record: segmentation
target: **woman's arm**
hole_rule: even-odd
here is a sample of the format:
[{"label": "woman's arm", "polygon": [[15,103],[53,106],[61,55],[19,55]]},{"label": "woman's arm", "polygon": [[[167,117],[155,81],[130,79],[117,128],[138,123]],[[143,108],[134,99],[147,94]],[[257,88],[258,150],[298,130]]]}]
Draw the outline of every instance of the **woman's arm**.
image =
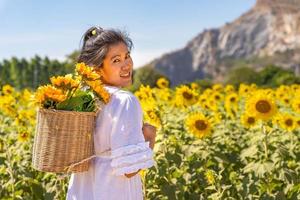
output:
[{"label": "woman's arm", "polygon": [[[150,142],[149,147],[153,150],[155,143],[156,132],[156,128],[153,126],[149,124],[145,123],[143,125],[143,132],[145,140],[145,141],[149,141]],[[138,173],[141,169],[137,170],[139,171],[133,173],[127,174],[124,175],[128,178],[130,178]]]}]

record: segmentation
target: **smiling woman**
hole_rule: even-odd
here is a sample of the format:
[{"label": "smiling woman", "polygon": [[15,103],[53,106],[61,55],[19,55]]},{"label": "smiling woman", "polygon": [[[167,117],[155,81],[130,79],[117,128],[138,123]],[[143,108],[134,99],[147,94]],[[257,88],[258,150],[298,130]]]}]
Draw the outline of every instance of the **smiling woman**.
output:
[{"label": "smiling woman", "polygon": [[136,97],[131,93],[120,88],[132,85],[132,78],[133,62],[130,53],[132,46],[132,42],[128,36],[120,31],[111,29],[106,30],[99,27],[92,27],[84,34],[82,47],[78,62],[86,64],[93,67],[100,76],[105,88],[111,95],[110,102],[103,107],[96,120],[96,126],[94,134],[94,149],[97,156],[88,171],[80,173],[73,173],[71,176],[67,196],[67,200],[92,200],[96,199],[125,200],[143,200],[143,191],[141,177],[139,173],[140,170],[152,167],[155,163],[153,159],[153,149],[155,141],[156,129],[147,125],[143,125],[142,119],[143,115],[140,104]]},{"label": "smiling woman", "polygon": [[102,80],[105,84],[110,83],[116,86],[121,86],[125,87],[130,85],[132,82],[132,76],[133,62],[130,56],[130,52],[128,50],[127,46],[123,43],[116,43],[118,44],[111,45],[107,54],[103,61],[103,67],[99,69],[102,74]]},{"label": "smiling woman", "polygon": [[132,82],[132,78],[133,62],[131,58],[130,54],[133,44],[130,38],[124,33],[120,31],[116,30],[104,30],[99,27],[92,27],[85,33],[84,37],[83,46],[79,58],[78,62],[83,62],[87,64],[96,68],[96,70],[100,72],[102,76],[102,80],[104,84],[120,87],[118,86],[124,87],[129,86]]}]

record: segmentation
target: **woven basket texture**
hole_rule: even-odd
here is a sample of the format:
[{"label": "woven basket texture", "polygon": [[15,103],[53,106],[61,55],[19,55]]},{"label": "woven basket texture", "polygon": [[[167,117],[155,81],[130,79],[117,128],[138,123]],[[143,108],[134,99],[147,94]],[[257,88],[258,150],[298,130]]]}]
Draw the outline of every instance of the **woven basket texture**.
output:
[{"label": "woven basket texture", "polygon": [[71,168],[67,171],[66,167],[79,162],[93,155],[94,153],[93,135],[95,126],[95,120],[96,116],[95,112],[82,112],[47,109],[40,108],[37,113],[37,122],[34,140],[32,163],[34,168],[40,171],[48,172],[80,172],[87,171],[90,165],[91,160],[86,161]]}]

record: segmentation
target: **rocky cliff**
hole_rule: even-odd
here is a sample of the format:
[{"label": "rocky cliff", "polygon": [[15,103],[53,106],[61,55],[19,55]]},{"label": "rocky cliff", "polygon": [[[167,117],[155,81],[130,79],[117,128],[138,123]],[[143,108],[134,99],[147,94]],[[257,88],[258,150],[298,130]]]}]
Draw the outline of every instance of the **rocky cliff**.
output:
[{"label": "rocky cliff", "polygon": [[[205,30],[187,43],[185,47],[177,51],[168,53],[150,63],[154,68],[159,70],[170,78],[173,84],[178,84],[184,81],[191,81],[195,79],[200,79],[208,76],[220,79],[229,70],[225,67],[220,66],[216,64],[225,59],[231,59],[250,58],[254,56],[262,57],[267,56],[271,56],[277,53],[288,51],[295,49],[300,49],[300,0],[257,0],[254,7],[234,21],[226,24],[221,28]],[[294,55],[286,62],[292,64],[296,62],[300,63],[299,55]]]}]

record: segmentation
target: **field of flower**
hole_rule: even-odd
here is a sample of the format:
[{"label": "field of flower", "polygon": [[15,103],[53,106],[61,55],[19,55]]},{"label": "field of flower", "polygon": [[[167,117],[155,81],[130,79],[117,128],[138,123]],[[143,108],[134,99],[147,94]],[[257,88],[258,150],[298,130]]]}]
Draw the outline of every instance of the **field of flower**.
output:
[{"label": "field of flower", "polygon": [[[146,187],[145,194],[147,199],[186,199],[190,200],[198,199],[300,199],[300,85],[283,85],[277,88],[258,88],[255,84],[249,85],[241,84],[238,88],[228,85],[215,84],[210,88],[202,88],[196,82],[170,89],[167,80],[162,78],[157,81],[157,87],[142,86],[134,93],[140,101],[144,112],[144,120],[158,127],[157,142],[154,150],[157,165],[141,173]],[[31,100],[33,92],[28,90],[18,91],[7,84],[1,88],[0,97],[0,199],[65,199],[69,176],[58,174],[38,172],[31,167],[31,156],[35,125],[36,108]]]}]

